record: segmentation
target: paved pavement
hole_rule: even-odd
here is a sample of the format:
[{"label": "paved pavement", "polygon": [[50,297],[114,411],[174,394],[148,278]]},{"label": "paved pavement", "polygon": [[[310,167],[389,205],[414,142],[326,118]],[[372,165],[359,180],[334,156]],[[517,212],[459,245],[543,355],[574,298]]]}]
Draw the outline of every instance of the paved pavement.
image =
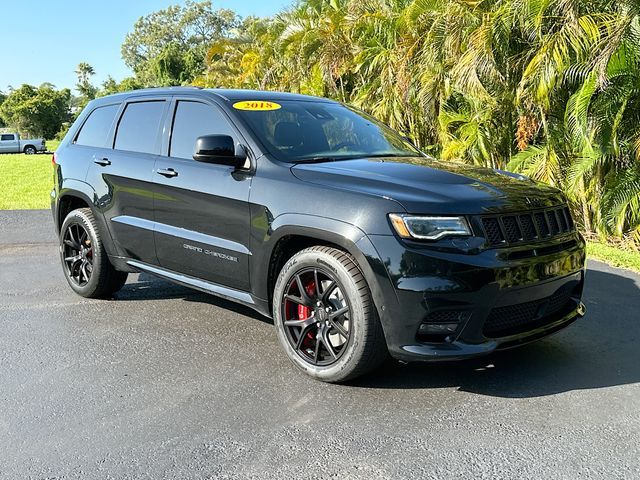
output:
[{"label": "paved pavement", "polygon": [[410,366],[391,364],[351,385],[337,386],[316,382],[296,372],[280,350],[271,323],[248,309],[143,275],[133,275],[114,301],[85,300],[73,294],[62,277],[49,212],[0,212],[0,478],[449,478],[640,478],[640,276],[591,261],[586,290],[587,317],[557,335],[521,349],[491,356],[481,360],[448,365]]}]

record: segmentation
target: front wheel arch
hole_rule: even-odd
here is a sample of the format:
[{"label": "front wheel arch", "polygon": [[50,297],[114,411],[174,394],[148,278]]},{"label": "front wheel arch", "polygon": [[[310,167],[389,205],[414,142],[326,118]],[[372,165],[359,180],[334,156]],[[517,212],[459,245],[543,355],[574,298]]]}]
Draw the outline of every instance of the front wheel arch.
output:
[{"label": "front wheel arch", "polygon": [[270,312],[272,305],[273,287],[278,274],[288,259],[303,249],[314,246],[327,246],[341,250],[353,256],[368,282],[374,280],[363,270],[363,263],[367,262],[355,243],[366,235],[355,226],[339,221],[326,218],[314,217],[297,214],[286,214],[276,218],[271,225],[271,234],[267,242],[258,249],[265,253],[260,257],[255,259],[252,280],[253,290],[257,297],[268,299]]},{"label": "front wheel arch", "polygon": [[[374,305],[380,319],[385,335],[393,319],[388,313],[394,310],[398,302],[395,290],[386,269],[375,248],[363,231],[350,224],[332,219],[293,214],[278,216],[271,224],[272,231],[267,243],[257,248],[253,247],[254,255],[251,272],[252,292],[258,298],[266,300],[265,314],[271,315],[273,304],[273,284],[269,284],[275,269],[273,261],[277,252],[276,247],[285,237],[302,238],[311,245],[331,246],[350,254],[355,260],[370,288]],[[276,277],[279,272],[275,272]]]},{"label": "front wheel arch", "polygon": [[267,286],[270,311],[273,303],[273,292],[277,278],[282,268],[288,260],[301,251],[314,246],[323,246],[332,247],[343,251],[347,250],[335,243],[312,236],[295,234],[285,235],[277,241],[271,253],[268,273]]}]

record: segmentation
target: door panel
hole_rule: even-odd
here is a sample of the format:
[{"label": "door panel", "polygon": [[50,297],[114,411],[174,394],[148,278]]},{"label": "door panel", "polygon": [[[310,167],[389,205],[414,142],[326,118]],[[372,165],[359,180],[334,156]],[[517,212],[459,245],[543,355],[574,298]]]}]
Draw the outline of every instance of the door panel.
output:
[{"label": "door panel", "polygon": [[155,213],[156,228],[155,235],[156,249],[160,265],[168,269],[243,290],[248,289],[248,261],[250,253],[248,248],[249,228],[249,213],[248,200],[250,180],[244,176],[234,177],[230,167],[211,165],[171,158],[158,160],[158,169],[171,168],[178,172],[178,177],[166,178],[156,174]]},{"label": "door panel", "polygon": [[[177,100],[175,106],[171,138],[170,156],[157,160],[155,177],[156,189],[154,205],[155,213],[155,239],[157,256],[161,266],[177,272],[196,277],[241,290],[249,290],[249,206],[248,201],[251,178],[243,173],[234,172],[231,167],[197,162],[191,158],[197,136],[211,134],[226,134],[238,139],[238,134],[220,110],[212,105],[186,100]],[[159,173],[171,169],[178,175],[166,176]]]},{"label": "door panel", "polygon": [[152,179],[156,156],[111,150],[106,158],[111,164],[103,167],[95,164],[89,168],[88,182],[93,185],[99,185],[101,190],[96,192],[99,196],[98,201],[117,248],[120,255],[157,265],[157,260],[153,235],[153,184]]},{"label": "door panel", "polygon": [[131,99],[122,109],[112,143],[116,149],[101,149],[96,151],[87,175],[87,181],[96,188],[97,203],[102,211],[119,255],[157,265],[153,230],[154,226],[153,198],[154,192],[154,168],[160,152],[162,139],[161,133],[167,111],[170,103],[168,99]]}]

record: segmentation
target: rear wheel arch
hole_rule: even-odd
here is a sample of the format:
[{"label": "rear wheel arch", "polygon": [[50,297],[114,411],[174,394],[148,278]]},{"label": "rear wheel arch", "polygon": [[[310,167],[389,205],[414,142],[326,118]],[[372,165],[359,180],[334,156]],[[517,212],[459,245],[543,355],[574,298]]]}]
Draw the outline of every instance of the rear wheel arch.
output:
[{"label": "rear wheel arch", "polygon": [[116,250],[110,233],[105,222],[103,214],[96,207],[91,199],[90,194],[93,195],[92,190],[85,192],[87,185],[82,182],[76,181],[65,185],[61,191],[58,200],[55,218],[56,226],[56,232],[59,234],[63,223],[67,215],[72,211],[83,208],[87,208],[91,210],[93,215],[104,246],[109,256],[116,256]]},{"label": "rear wheel arch", "polygon": [[71,211],[82,208],[91,208],[91,203],[81,193],[71,193],[61,196],[58,205],[56,223],[57,232],[59,232],[64,220]]}]

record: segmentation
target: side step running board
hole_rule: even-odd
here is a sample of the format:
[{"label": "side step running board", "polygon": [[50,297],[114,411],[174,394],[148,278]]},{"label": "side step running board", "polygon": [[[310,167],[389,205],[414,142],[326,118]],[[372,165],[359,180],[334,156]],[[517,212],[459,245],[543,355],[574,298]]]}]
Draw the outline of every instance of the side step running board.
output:
[{"label": "side step running board", "polygon": [[153,274],[179,284],[207,293],[212,294],[230,300],[242,303],[249,306],[256,306],[253,297],[248,293],[240,291],[202,280],[191,277],[133,260],[128,260],[127,264],[136,269]]}]

